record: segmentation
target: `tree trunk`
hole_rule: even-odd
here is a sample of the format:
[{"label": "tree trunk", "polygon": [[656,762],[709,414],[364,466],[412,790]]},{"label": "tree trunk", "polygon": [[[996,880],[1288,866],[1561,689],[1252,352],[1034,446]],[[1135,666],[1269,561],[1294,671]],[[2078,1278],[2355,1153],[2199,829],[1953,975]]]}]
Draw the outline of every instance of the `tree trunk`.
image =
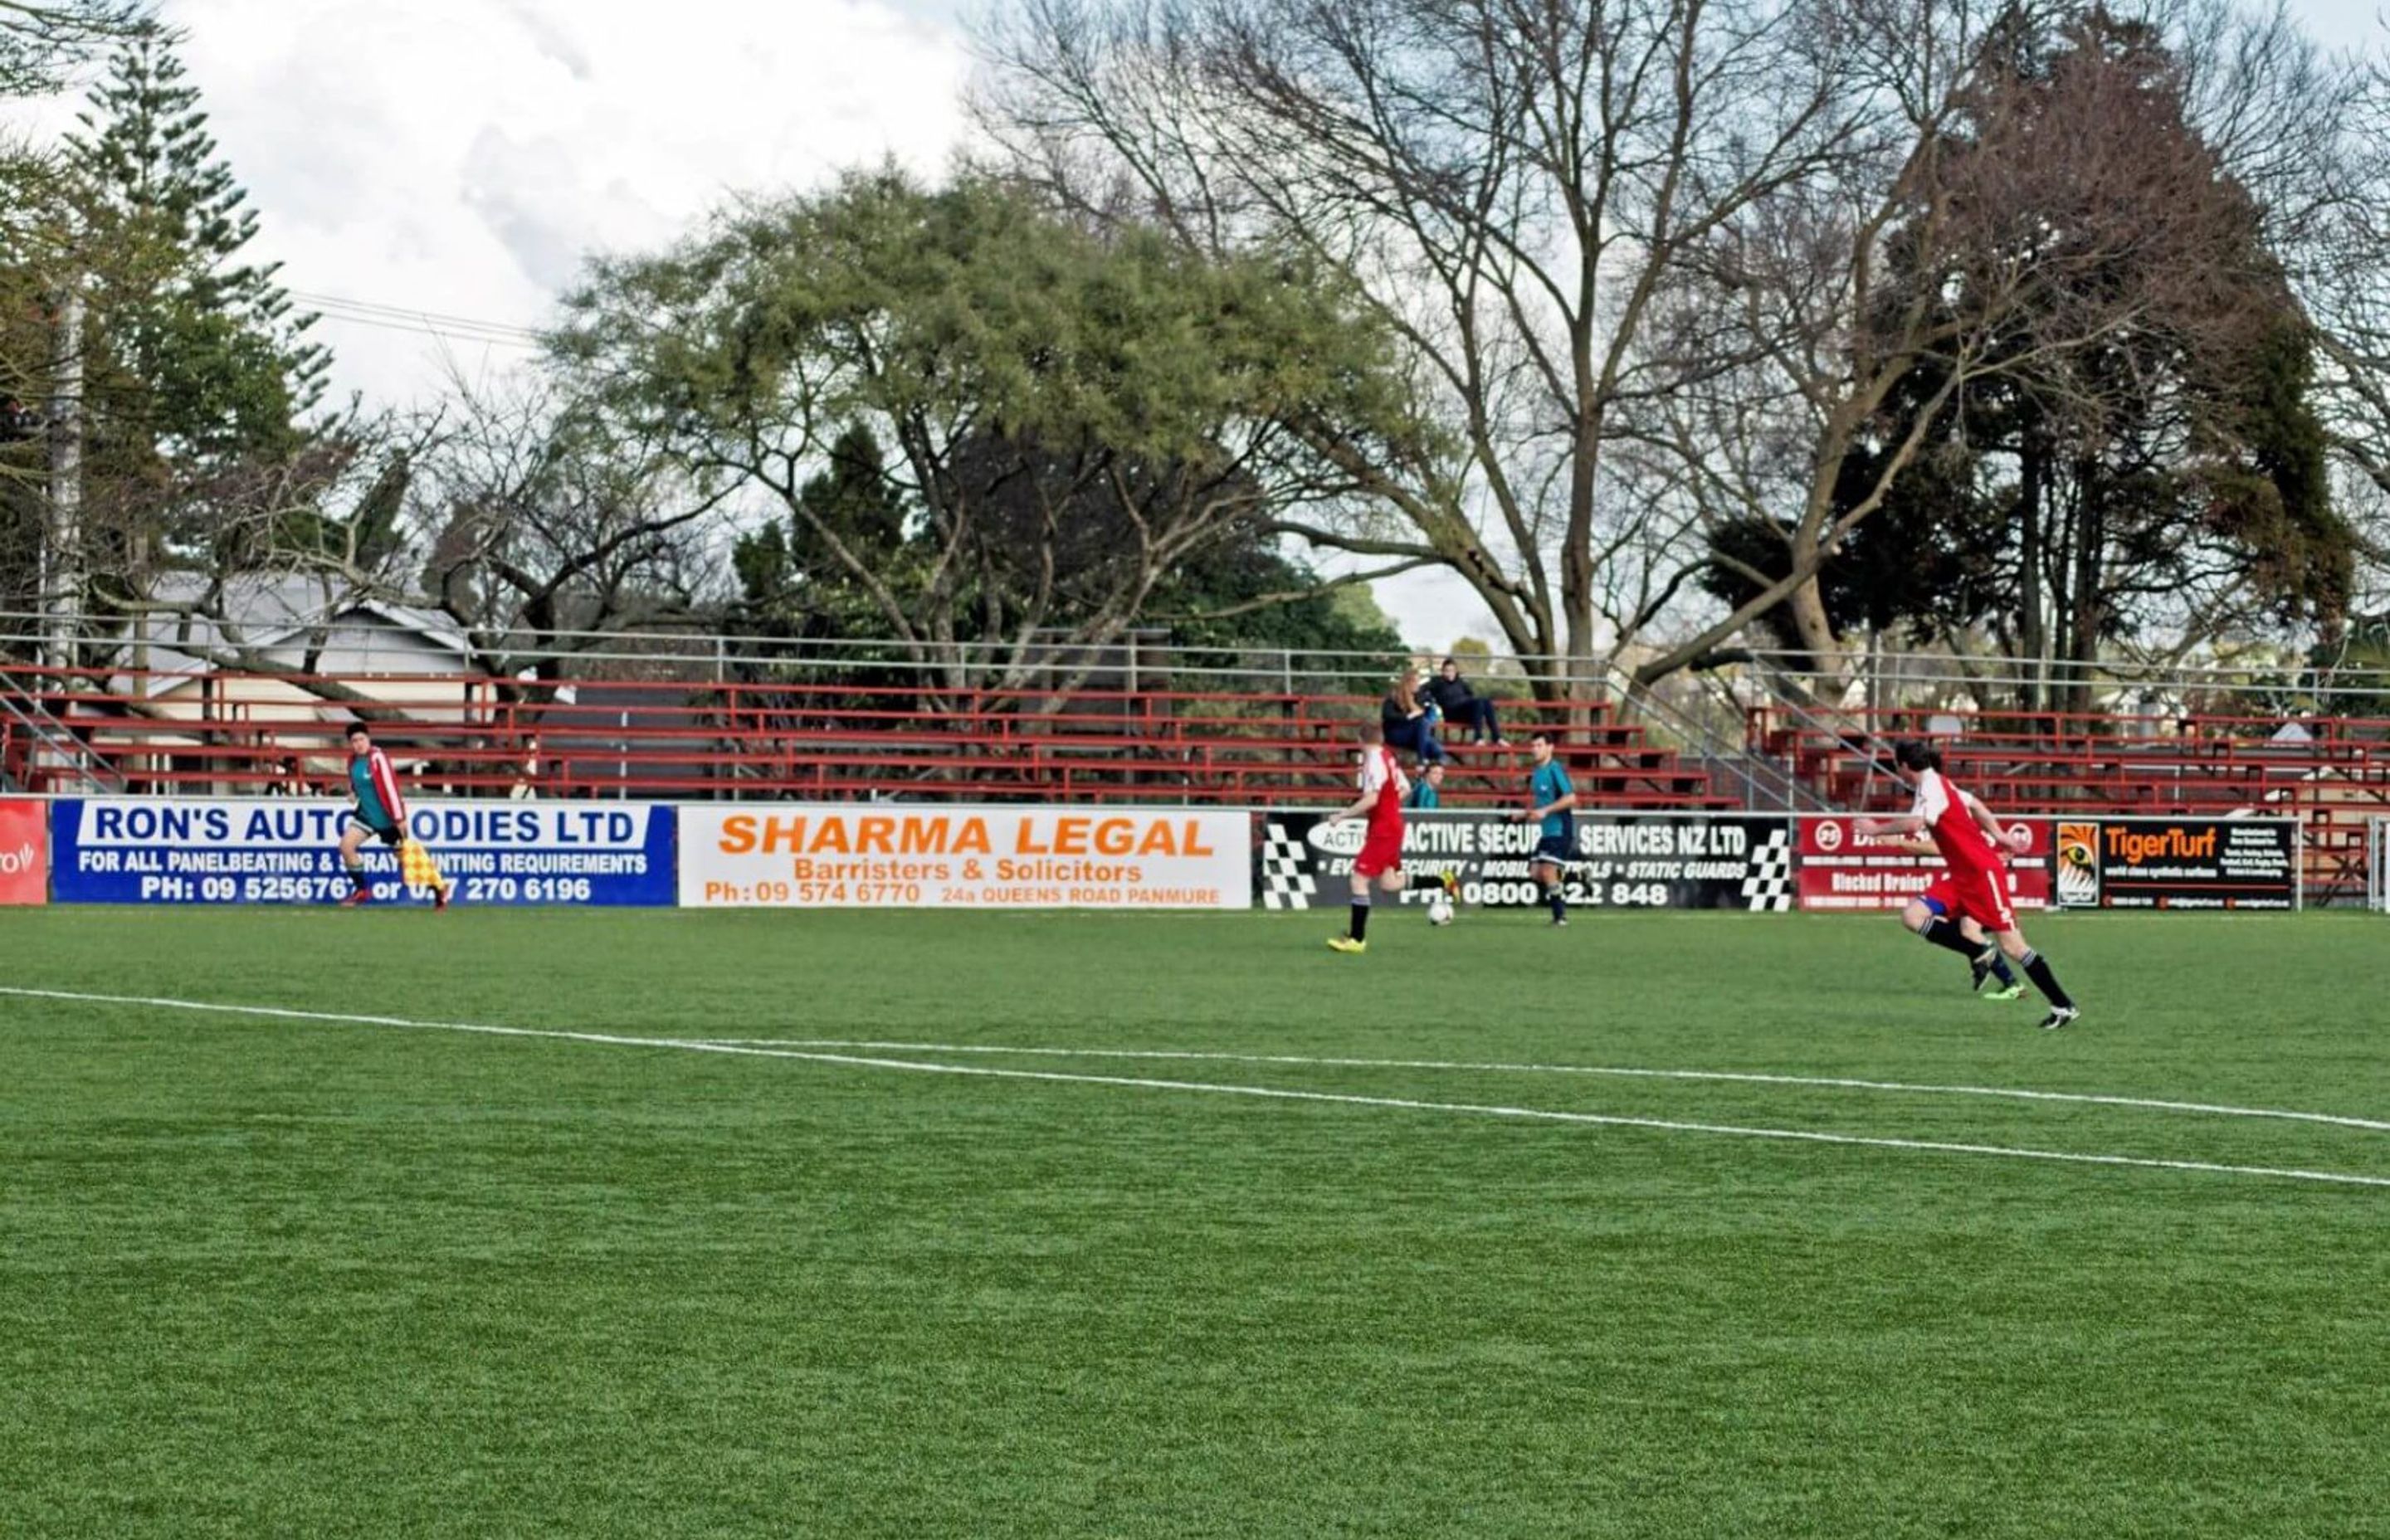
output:
[{"label": "tree trunk", "polygon": [[1595,574],[1592,558],[1593,497],[1598,466],[1598,431],[1587,433],[1579,443],[1572,469],[1571,505],[1561,561],[1561,605],[1565,651],[1558,665],[1561,696],[1572,703],[1568,727],[1574,735],[1589,736],[1594,723],[1594,702],[1604,693],[1604,684],[1596,657]]},{"label": "tree trunk", "polygon": [[1813,660],[1814,669],[1828,687],[1826,695],[1838,697],[1848,681],[1847,664],[1823,602],[1821,585],[1814,575],[1795,589],[1786,601],[1802,648]]},{"label": "tree trunk", "polygon": [[2047,648],[2041,576],[2043,557],[2043,504],[2047,476],[2046,454],[2039,436],[2029,425],[2021,436],[2018,506],[2020,538],[2018,622],[2023,682],[2018,690],[2018,706],[2026,712],[2042,709],[2041,674]]},{"label": "tree trunk", "polygon": [[48,661],[53,667],[71,667],[78,660],[77,635],[80,630],[85,581],[85,536],[82,520],[82,487],[84,302],[79,278],[70,282],[60,299],[55,331],[49,443],[49,523],[45,533],[41,603],[46,618]]},{"label": "tree trunk", "polygon": [[2065,711],[2084,714],[2091,710],[2090,667],[2097,658],[2105,618],[2101,579],[2105,540],[2105,507],[2096,468],[2082,467],[2083,506],[2078,517],[2070,572],[2070,608],[2073,619],[2065,660],[2072,664],[2063,696]]}]

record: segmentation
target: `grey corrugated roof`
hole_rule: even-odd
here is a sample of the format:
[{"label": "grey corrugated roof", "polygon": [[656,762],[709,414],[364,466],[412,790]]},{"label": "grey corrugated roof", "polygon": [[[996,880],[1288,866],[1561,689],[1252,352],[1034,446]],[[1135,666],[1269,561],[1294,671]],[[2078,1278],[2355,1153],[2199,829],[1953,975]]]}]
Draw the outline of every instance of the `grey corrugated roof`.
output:
[{"label": "grey corrugated roof", "polygon": [[[251,647],[267,650],[285,646],[313,628],[336,628],[356,617],[369,617],[414,636],[433,650],[454,654],[461,661],[471,654],[463,630],[441,612],[339,591],[301,574],[260,574],[232,579],[224,587],[219,607]],[[210,666],[203,658],[175,647],[175,639],[187,632],[201,646],[225,644],[221,626],[206,618],[158,613],[135,621],[135,634],[149,641],[149,667],[169,672],[205,672]],[[210,586],[198,574],[170,573],[154,584],[153,597],[167,604],[196,604]]]}]

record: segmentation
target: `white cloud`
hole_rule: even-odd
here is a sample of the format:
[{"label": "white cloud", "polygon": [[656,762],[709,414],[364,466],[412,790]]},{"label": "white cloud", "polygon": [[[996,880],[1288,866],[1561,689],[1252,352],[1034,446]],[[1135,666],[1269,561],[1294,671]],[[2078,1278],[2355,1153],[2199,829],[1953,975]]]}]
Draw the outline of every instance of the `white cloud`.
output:
[{"label": "white cloud", "polygon": [[[661,246],[731,194],[814,186],[837,168],[893,157],[929,173],[940,168],[964,134],[960,95],[969,62],[955,27],[870,0],[166,0],[164,17],[187,33],[182,53],[221,145],[261,217],[260,254],[283,260],[288,288],[491,321],[535,326],[589,252]],[[320,332],[337,349],[339,387],[392,405],[426,396],[441,380],[443,345],[428,337],[327,320]],[[510,363],[519,353],[461,342],[450,350],[469,372]]]}]

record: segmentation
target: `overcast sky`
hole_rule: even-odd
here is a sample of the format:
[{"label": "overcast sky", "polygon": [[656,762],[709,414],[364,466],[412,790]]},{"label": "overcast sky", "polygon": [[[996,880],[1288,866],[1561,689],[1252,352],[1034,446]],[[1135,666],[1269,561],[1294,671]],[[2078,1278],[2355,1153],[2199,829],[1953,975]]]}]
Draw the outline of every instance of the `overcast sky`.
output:
[{"label": "overcast sky", "polygon": [[[892,157],[934,172],[965,133],[958,97],[970,68],[961,25],[974,0],[163,0],[162,14],[188,34],[183,54],[222,147],[262,218],[261,254],[284,261],[283,281],[296,293],[512,327],[538,325],[586,251],[660,246],[730,191],[812,186],[837,167]],[[337,387],[397,405],[433,391],[450,363],[470,373],[501,368],[526,356],[519,347],[328,316],[318,333],[337,350]],[[1463,633],[1493,634],[1472,597],[1454,580],[1414,577],[1381,586],[1381,599],[1413,641],[1441,646]],[[2371,36],[2378,0],[2295,0],[2293,8],[2325,43],[2354,46]]]}]

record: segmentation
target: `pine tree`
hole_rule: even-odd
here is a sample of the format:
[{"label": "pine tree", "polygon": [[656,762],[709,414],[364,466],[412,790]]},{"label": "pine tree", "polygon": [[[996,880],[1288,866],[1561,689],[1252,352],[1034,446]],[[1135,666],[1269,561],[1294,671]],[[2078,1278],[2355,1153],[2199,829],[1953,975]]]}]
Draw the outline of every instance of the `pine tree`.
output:
[{"label": "pine tree", "polygon": [[218,148],[168,30],[146,26],[119,46],[79,118],[84,131],[68,136],[68,164],[79,182],[88,250],[94,254],[92,313],[119,378],[110,404],[121,424],[154,453],[217,460],[288,452],[323,396],[329,353],[304,337],[315,316],[296,313],[276,278],[278,266],[243,258],[257,231],[257,216]]}]

